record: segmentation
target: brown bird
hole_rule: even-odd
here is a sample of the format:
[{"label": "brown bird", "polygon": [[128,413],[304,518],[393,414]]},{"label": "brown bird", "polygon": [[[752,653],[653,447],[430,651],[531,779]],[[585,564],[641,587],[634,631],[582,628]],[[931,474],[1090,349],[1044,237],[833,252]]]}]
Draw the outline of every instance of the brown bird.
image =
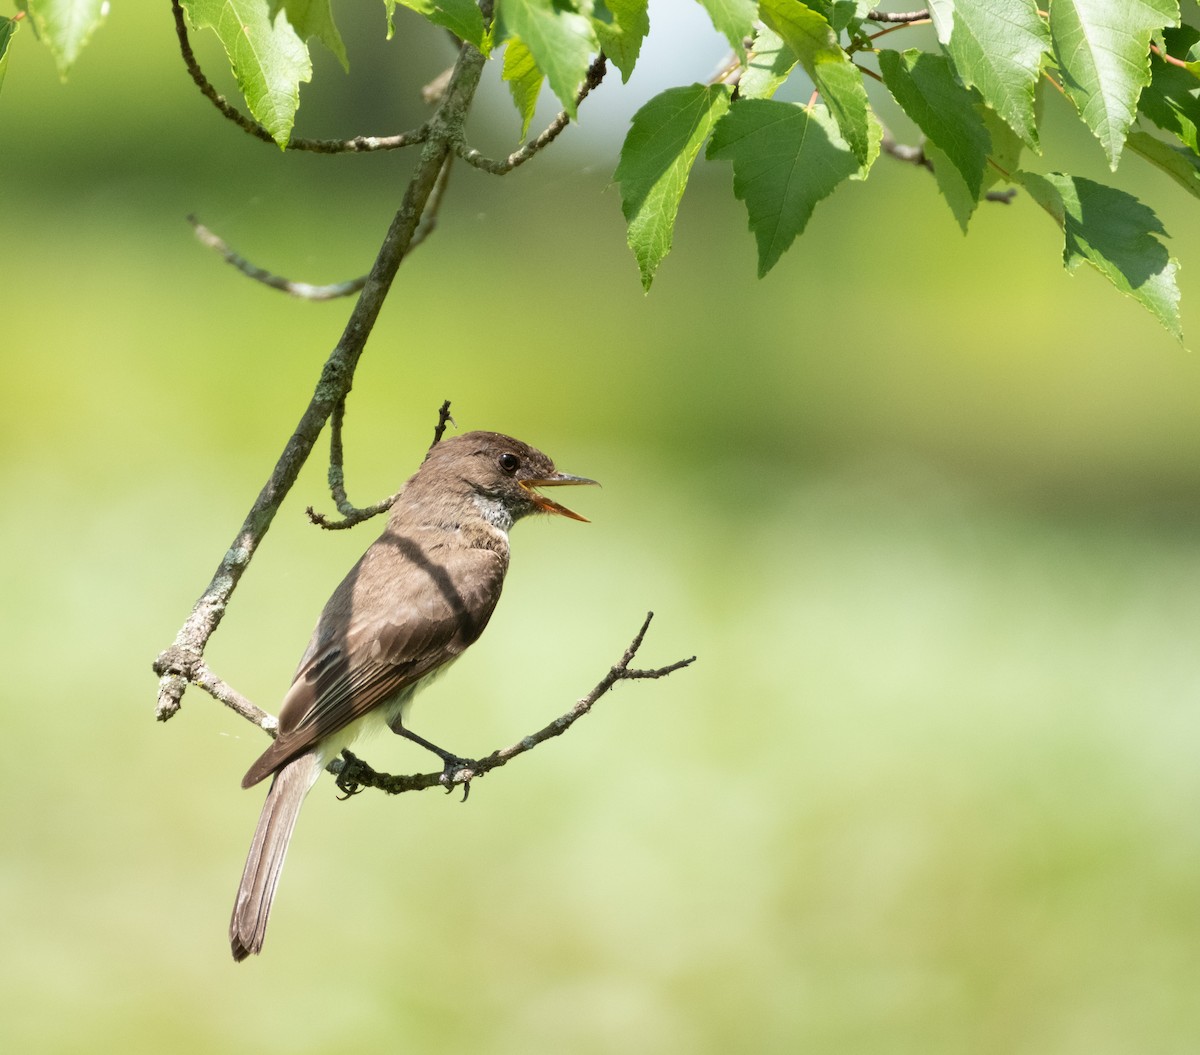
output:
[{"label": "brown bird", "polygon": [[520,441],[497,433],[476,431],[435,444],[392,506],[386,530],[370,547],[329,598],[280,710],[278,737],[250,768],[241,784],[247,788],[274,774],[244,869],[230,924],[230,941],[235,961],[260,952],[282,865],[302,802],[325,766],[365,728],[384,726],[438,754],[449,772],[465,761],[411,732],[403,723],[415,694],[481,635],[498,601],[509,560],[508,533],[514,522],[535,511],[585,519],[539,493],[536,488],[596,483],[591,480],[558,472],[548,456]]}]

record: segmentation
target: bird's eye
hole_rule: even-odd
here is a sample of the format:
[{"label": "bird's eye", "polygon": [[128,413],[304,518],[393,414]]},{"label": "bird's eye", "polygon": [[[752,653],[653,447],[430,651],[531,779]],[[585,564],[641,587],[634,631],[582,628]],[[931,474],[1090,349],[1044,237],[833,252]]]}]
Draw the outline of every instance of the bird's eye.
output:
[{"label": "bird's eye", "polygon": [[520,466],[520,459],[515,455],[509,452],[505,452],[499,456],[498,463],[501,469],[506,473],[511,474],[515,473]]}]

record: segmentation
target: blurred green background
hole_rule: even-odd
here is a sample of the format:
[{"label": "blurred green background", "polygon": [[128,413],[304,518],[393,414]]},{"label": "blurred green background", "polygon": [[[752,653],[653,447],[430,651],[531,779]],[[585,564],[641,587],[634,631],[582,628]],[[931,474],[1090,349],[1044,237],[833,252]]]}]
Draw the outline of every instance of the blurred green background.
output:
[{"label": "blurred green background", "polygon": [[[309,282],[336,281],[365,271],[398,199],[410,159],[285,156],[224,124],[185,77],[165,5],[118,5],[65,86],[26,28],[18,38],[0,105],[6,415],[1,419],[6,733],[0,1036],[12,1052],[433,1050],[614,1052],[1194,1052],[1200,1042],[1200,775],[1198,362],[1092,272],[1063,273],[1060,235],[1029,200],[982,209],[964,240],[926,173],[881,159],[868,183],[844,185],[764,282],[725,166],[701,165],[684,201],[675,246],[648,298],[642,295],[609,178],[628,115],[659,87],[709,75],[723,48],[700,16],[660,3],[646,71],[602,88],[557,150],[502,181],[459,167],[434,236],[405,265],[361,366],[348,414],[348,486],[361,504],[392,491],[417,465],[444,397],[463,427],[511,431],[606,486],[576,501],[592,524],[540,520],[519,526],[507,593],[489,633],[417,706],[417,730],[468,755],[509,743],[564,710],[614,663],[649,608],[658,613],[641,658],[647,666],[698,653],[697,665],[663,683],[622,686],[569,735],[477,785],[467,806],[439,794],[339,801],[324,782],[306,805],[262,958],[235,966],[224,928],[262,795],[237,786],[264,739],[197,690],[170,725],[155,724],[152,658],[174,638],[296,422],[350,305],[298,303],[246,281],[194,242],[183,217],[192,211],[258,264]],[[216,672],[274,710],[325,598],[376,530],[327,535],[306,525],[303,507],[330,508],[317,458],[280,514],[208,652]],[[421,119],[415,89],[448,64],[449,48],[401,16],[397,41],[381,43],[382,20],[344,10],[352,77],[322,54],[300,126],[309,135],[401,130]],[[1200,335],[1200,229],[1194,203],[1130,157],[1117,182],[1156,206],[1182,259],[1185,334]],[[1051,98],[1046,139],[1066,149],[1030,163],[1112,180],[1088,134]],[[519,127],[491,72],[475,133],[486,150],[509,150]],[[393,772],[428,768],[417,748],[378,741],[363,754]]]}]

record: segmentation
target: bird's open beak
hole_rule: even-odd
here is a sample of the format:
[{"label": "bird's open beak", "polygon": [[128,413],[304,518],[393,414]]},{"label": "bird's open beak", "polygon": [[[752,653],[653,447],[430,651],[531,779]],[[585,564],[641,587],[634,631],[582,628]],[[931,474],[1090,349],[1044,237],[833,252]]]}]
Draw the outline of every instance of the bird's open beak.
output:
[{"label": "bird's open beak", "polygon": [[584,522],[589,522],[586,518],[539,493],[536,488],[560,486],[598,485],[597,481],[564,473],[556,473],[550,477],[518,481],[539,510],[560,515]]}]

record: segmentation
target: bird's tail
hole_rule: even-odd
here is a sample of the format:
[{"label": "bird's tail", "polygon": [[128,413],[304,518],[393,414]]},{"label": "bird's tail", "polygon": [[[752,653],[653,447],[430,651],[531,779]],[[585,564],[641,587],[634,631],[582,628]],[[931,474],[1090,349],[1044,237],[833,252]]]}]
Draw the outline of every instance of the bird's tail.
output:
[{"label": "bird's tail", "polygon": [[307,793],[316,781],[322,769],[320,754],[312,752],[300,756],[287,764],[275,775],[262,810],[246,862],[231,919],[229,934],[234,960],[240,961],[261,951],[269,915],[287,850],[301,806]]}]

